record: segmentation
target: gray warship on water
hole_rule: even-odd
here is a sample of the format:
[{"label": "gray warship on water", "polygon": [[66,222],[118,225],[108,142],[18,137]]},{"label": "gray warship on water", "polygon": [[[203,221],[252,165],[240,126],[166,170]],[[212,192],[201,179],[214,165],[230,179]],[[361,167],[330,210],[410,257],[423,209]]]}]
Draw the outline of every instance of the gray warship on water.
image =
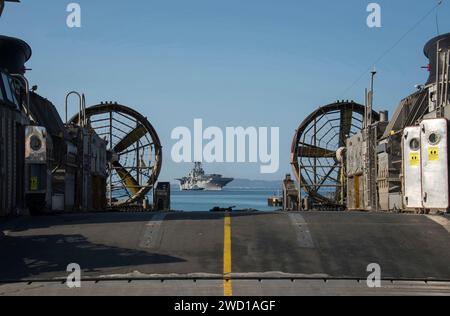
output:
[{"label": "gray warship on water", "polygon": [[193,171],[192,169],[188,176],[180,179],[176,179],[180,182],[180,189],[183,191],[220,191],[227,185],[235,179],[231,178],[225,178],[221,175],[215,174],[205,174],[205,173],[200,162],[196,162]]}]

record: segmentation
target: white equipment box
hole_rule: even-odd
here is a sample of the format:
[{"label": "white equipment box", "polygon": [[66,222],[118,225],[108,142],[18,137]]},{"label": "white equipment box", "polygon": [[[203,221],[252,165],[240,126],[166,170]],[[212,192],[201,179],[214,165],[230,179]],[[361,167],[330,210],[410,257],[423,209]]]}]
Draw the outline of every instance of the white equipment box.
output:
[{"label": "white equipment box", "polygon": [[421,129],[419,125],[415,127],[408,127],[404,129],[403,138],[403,163],[404,185],[404,193],[403,200],[404,206],[408,209],[419,209],[423,208],[422,197],[422,187],[421,164]]},{"label": "white equipment box", "polygon": [[430,119],[422,122],[420,126],[421,132],[421,157],[422,179],[422,192],[423,208],[428,209],[446,210],[450,207],[449,194],[448,155],[448,121],[445,119]]}]

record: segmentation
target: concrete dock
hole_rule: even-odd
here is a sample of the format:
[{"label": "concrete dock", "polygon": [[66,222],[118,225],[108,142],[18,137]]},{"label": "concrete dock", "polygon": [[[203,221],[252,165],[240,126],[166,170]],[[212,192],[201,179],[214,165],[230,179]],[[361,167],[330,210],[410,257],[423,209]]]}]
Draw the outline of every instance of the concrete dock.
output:
[{"label": "concrete dock", "polygon": [[[329,213],[319,212],[297,213],[198,213],[110,213],[18,218],[0,225],[0,252],[0,295],[196,295],[250,295],[359,295],[363,294],[384,295],[418,294],[423,295],[450,294],[450,231],[448,218],[417,215],[370,213]],[[60,281],[67,279],[66,267],[73,262],[81,266],[83,282],[81,289],[70,289]],[[377,263],[381,266],[382,288],[370,289],[366,284],[368,264]]]}]

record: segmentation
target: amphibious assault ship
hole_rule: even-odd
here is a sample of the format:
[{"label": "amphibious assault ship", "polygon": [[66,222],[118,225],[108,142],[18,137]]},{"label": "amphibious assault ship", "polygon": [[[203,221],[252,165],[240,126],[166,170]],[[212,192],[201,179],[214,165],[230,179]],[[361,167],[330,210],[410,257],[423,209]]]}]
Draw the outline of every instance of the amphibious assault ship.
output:
[{"label": "amphibious assault ship", "polygon": [[220,191],[227,185],[235,179],[231,178],[225,178],[221,175],[215,174],[205,174],[205,173],[200,162],[196,162],[194,168],[187,177],[184,177],[180,179],[176,179],[180,182],[180,189],[183,191]]}]

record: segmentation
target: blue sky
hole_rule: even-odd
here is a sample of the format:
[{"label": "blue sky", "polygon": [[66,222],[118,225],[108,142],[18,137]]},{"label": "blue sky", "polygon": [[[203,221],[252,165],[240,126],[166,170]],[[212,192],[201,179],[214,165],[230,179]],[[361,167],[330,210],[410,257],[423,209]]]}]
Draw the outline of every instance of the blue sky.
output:
[{"label": "blue sky", "polygon": [[[291,139],[296,128],[305,117],[318,106],[342,99],[364,100],[364,89],[368,84],[368,75],[344,95],[344,91],[388,48],[433,7],[437,1],[377,0],[382,7],[382,29],[369,29],[366,24],[366,6],[373,1],[357,0],[336,1],[264,0],[197,0],[131,1],[79,0],[82,10],[82,29],[69,29],[66,25],[66,7],[72,0],[23,0],[21,4],[8,4],[0,23],[1,34],[23,38],[33,47],[33,56],[27,67],[34,69],[27,74],[31,82],[39,85],[39,93],[52,101],[63,116],[64,94],[73,89],[85,92],[89,105],[111,100],[131,106],[146,115],[158,131],[165,149],[162,180],[171,180],[186,173],[191,166],[186,164],[176,165],[170,160],[170,151],[174,143],[170,138],[171,130],[178,126],[192,127],[194,118],[203,118],[205,126],[280,126],[281,163],[279,174],[261,176],[258,164],[218,164],[207,167],[208,171],[222,173],[232,177],[275,180],[290,172],[289,155]],[[427,72],[419,68],[427,63],[422,51],[424,44],[437,33],[434,13],[429,17],[378,64],[376,105],[378,109],[394,110],[401,99],[413,92],[415,84],[426,82]],[[450,32],[450,5],[444,2],[439,11],[440,33]]]}]

